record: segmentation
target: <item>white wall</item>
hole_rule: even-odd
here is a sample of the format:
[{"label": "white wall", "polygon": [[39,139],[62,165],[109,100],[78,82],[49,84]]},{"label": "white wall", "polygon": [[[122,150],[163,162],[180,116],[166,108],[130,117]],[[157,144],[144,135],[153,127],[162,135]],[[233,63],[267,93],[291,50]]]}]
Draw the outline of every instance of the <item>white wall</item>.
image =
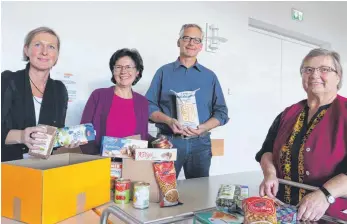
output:
[{"label": "white wall", "polygon": [[[197,23],[204,27],[206,23],[217,23],[220,29],[219,34],[230,41],[220,45],[220,50],[215,54],[204,52],[199,56],[199,61],[217,74],[222,86],[230,112],[231,120],[228,125],[216,129],[213,133],[213,138],[225,138],[225,156],[213,158],[211,174],[218,174],[258,169],[253,159],[255,155],[247,151],[247,139],[241,142],[236,123],[241,124],[240,120],[244,120],[245,125],[249,125],[242,111],[238,111],[238,105],[252,103],[246,97],[242,98],[242,92],[247,90],[248,83],[244,79],[248,74],[248,57],[253,51],[249,48],[248,23],[249,17],[300,33],[331,43],[333,49],[337,50],[341,54],[345,69],[347,69],[347,32],[345,23],[347,6],[347,2],[183,2],[2,2],[2,37],[1,70],[18,70],[23,68],[24,63],[20,61],[24,36],[29,30],[43,25],[51,27],[60,35],[62,42],[61,52],[58,64],[54,69],[55,72],[66,72],[74,74],[78,79],[78,100],[71,106],[75,110],[69,113],[69,119],[77,120],[91,91],[97,88],[112,85],[109,81],[111,74],[108,67],[109,58],[116,50],[124,47],[137,48],[143,57],[145,66],[143,79],[133,88],[141,93],[145,93],[156,70],[163,64],[174,61],[178,55],[178,50],[176,42],[181,25],[185,23]],[[291,7],[304,11],[304,21],[300,22],[291,20]],[[347,90],[346,86],[339,92],[346,96]],[[262,111],[260,107],[255,116],[261,117]],[[231,95],[227,95],[229,88]]]}]

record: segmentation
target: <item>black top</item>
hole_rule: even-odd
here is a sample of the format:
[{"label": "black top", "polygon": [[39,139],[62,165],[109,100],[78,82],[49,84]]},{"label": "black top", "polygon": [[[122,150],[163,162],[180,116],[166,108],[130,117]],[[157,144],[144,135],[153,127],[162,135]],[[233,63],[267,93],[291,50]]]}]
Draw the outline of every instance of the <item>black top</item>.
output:
[{"label": "black top", "polygon": [[[312,123],[322,110],[329,108],[331,104],[321,106],[308,123],[308,114],[309,108],[306,104],[305,109],[305,115],[302,128],[296,137],[293,143],[291,150],[292,159],[291,160],[292,167],[291,170],[291,177],[292,181],[299,182],[298,159],[300,148],[304,137],[307,131],[310,127]],[[256,155],[256,161],[260,162],[261,158],[265,152],[273,152],[273,147],[278,131],[280,125],[280,121],[282,114],[281,112],[276,118],[272,124],[269,130],[265,140],[260,151]],[[293,195],[298,195],[300,189],[296,188],[292,188]],[[346,168],[336,168],[340,171],[337,173],[346,173]],[[294,196],[293,204],[298,203],[298,197]],[[280,185],[280,189],[279,194],[284,191],[281,191],[281,187],[284,185]],[[281,199],[281,194],[277,196]]]},{"label": "black top", "polygon": [[[25,69],[16,72],[6,71],[2,72],[1,77],[1,161],[7,161],[21,159],[23,158],[23,153],[28,153],[28,148],[23,144],[5,145],[5,140],[9,131],[13,129],[22,130],[28,127],[36,126],[36,121],[34,105],[32,92],[29,77],[29,72],[30,64],[28,63]],[[40,111],[39,120],[38,124],[44,124],[60,128],[65,126],[65,121],[68,102],[68,94],[65,85],[60,81],[54,80],[49,77],[46,84]]]}]

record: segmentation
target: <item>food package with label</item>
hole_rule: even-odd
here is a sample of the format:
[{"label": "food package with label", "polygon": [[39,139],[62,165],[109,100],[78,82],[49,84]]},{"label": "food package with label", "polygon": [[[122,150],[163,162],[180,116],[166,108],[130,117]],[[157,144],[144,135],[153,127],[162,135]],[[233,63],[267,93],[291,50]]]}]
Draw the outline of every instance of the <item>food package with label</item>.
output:
[{"label": "food package with label", "polygon": [[219,189],[216,200],[216,206],[218,210],[225,212],[232,213],[236,211],[242,211],[242,201],[248,197],[249,197],[249,190],[248,186],[236,185],[226,184],[222,184]]},{"label": "food package with label", "polygon": [[244,200],[243,199],[242,205],[244,213],[244,224],[258,223],[271,224],[277,224],[277,218],[275,204],[273,200],[269,198],[255,197],[251,197]]},{"label": "food package with label", "polygon": [[244,220],[243,215],[240,214],[235,212],[236,213],[225,213],[218,210],[211,210],[213,211],[200,212],[196,212],[195,215],[194,220],[196,224],[242,224]]},{"label": "food package with label", "polygon": [[107,157],[128,158],[133,158],[134,156],[134,149],[143,148],[148,148],[148,141],[142,140],[138,140],[126,138],[120,138],[105,136],[103,136],[101,146],[101,155]]},{"label": "food package with label", "polygon": [[45,128],[47,131],[46,135],[47,139],[46,138],[43,145],[34,144],[33,146],[39,147],[39,149],[29,149],[29,150],[28,154],[35,157],[46,159],[48,159],[51,154],[52,154],[54,141],[57,132],[57,128],[52,126],[38,124],[40,125],[37,126]]},{"label": "food package with label", "polygon": [[195,94],[199,89],[192,91],[177,92],[171,90],[176,96],[177,117],[178,120],[180,124],[184,127],[188,127],[196,129],[200,123],[199,124],[199,119],[196,100]]},{"label": "food package with label", "polygon": [[143,149],[135,149],[135,155],[134,159],[137,160],[142,160],[161,161],[175,161],[177,158],[177,149],[175,148],[168,149],[154,148],[145,148]]},{"label": "food package with label", "polygon": [[160,207],[167,207],[174,206],[182,204],[179,200],[179,194],[177,188],[176,172],[175,169],[174,162],[170,161],[167,161],[163,162],[154,162],[153,165],[155,177],[160,189]]},{"label": "food package with label", "polygon": [[293,205],[286,204],[279,200],[280,199],[275,198],[274,200],[275,204],[277,217],[278,223],[287,224],[292,224],[296,223],[296,219],[297,215],[298,207]]},{"label": "food package with label", "polygon": [[85,144],[91,141],[95,140],[95,135],[96,135],[93,124],[89,123],[85,124],[83,124],[69,127],[59,128],[56,135],[54,147],[59,147],[67,145],[69,145],[76,142],[80,142],[80,144]]},{"label": "food package with label", "polygon": [[173,145],[168,139],[165,135],[159,135],[159,137],[153,141],[152,141],[151,145],[152,143],[153,148],[156,148],[169,149],[173,147]]}]

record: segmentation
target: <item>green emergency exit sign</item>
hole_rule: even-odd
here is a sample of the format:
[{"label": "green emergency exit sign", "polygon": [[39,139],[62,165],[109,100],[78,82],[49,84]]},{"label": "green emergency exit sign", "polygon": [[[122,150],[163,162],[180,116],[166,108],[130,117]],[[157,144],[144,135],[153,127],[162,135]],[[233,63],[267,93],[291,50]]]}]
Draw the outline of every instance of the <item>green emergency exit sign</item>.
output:
[{"label": "green emergency exit sign", "polygon": [[292,9],[292,14],[291,12],[292,16],[292,19],[295,20],[299,21],[303,21],[303,12],[300,11],[295,9]]}]

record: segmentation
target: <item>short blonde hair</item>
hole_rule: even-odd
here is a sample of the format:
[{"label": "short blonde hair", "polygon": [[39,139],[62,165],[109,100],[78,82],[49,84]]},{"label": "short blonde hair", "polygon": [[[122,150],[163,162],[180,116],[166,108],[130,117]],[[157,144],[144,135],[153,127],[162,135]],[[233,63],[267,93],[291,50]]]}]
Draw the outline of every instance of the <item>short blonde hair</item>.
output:
[{"label": "short blonde hair", "polygon": [[29,61],[29,57],[25,54],[24,48],[29,46],[31,42],[35,36],[36,35],[40,33],[48,33],[56,37],[58,41],[57,45],[58,51],[59,53],[60,49],[60,39],[58,35],[57,35],[55,31],[50,28],[46,27],[39,27],[35,29],[30,31],[26,36],[24,41],[23,54],[23,61]]}]

